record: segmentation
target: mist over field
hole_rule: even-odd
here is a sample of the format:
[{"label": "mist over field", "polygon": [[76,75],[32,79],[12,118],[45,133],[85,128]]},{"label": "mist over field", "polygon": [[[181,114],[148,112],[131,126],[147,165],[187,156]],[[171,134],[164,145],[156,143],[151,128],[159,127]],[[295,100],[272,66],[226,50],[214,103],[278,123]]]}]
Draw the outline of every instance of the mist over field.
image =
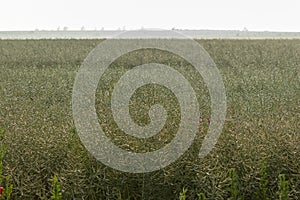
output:
[{"label": "mist over field", "polygon": [[[40,30],[42,31],[0,31],[0,39],[95,39],[112,38],[126,32],[125,30],[95,30],[77,31],[73,30],[65,31],[64,30],[58,31],[46,31]],[[249,31],[245,30],[241,31],[235,30],[181,30],[173,29],[170,31],[174,31],[187,37],[195,39],[300,39],[300,32],[276,32],[262,31],[264,32],[256,31]],[[161,38],[165,38],[164,30],[150,30],[144,30],[148,32],[151,31],[154,35],[156,34],[160,35]],[[143,30],[138,30],[137,36],[143,32]]]},{"label": "mist over field", "polygon": [[30,0],[26,1],[10,0],[1,2],[0,13],[0,200],[63,200],[83,199],[94,200],[259,200],[300,200],[300,0],[270,1],[211,0],[207,1],[191,0],[180,1],[172,0],[111,0],[107,1],[91,0],[80,1],[66,0]]}]

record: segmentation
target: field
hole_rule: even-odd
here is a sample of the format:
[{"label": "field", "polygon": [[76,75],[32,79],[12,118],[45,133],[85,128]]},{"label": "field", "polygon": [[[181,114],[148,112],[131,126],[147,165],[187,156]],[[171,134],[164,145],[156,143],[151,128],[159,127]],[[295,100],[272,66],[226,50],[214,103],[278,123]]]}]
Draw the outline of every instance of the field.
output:
[{"label": "field", "polygon": [[[101,81],[97,90],[96,106],[100,123],[108,136],[121,147],[127,150],[143,152],[160,148],[172,140],[176,132],[180,117],[178,103],[172,94],[164,88],[154,85],[138,90],[132,99],[131,114],[138,124],[149,124],[147,111],[152,103],[160,103],[165,106],[168,113],[167,123],[161,133],[146,141],[128,136],[119,131],[111,116],[109,98],[112,86],[126,70],[143,63],[156,62],[170,65],[179,71],[195,86],[200,107],[199,134],[190,148],[179,160],[161,170],[143,174],[124,173],[110,168],[97,161],[83,146],[75,129],[72,113],[72,89],[77,71],[88,54],[102,40],[0,40],[0,127],[6,130],[1,140],[1,146],[5,145],[8,149],[3,159],[3,175],[10,178],[13,188],[12,199],[49,199],[51,195],[53,176],[57,175],[64,199],[178,199],[183,188],[187,188],[186,199],[198,199],[198,194],[204,193],[207,199],[226,199],[231,197],[232,180],[228,171],[234,168],[237,175],[237,189],[242,199],[262,199],[262,182],[266,181],[265,192],[270,199],[279,199],[278,174],[284,174],[289,183],[289,199],[300,199],[300,40],[198,40],[215,62],[222,76],[226,90],[227,100],[227,115],[222,133],[214,149],[203,159],[197,158],[201,142],[206,133],[210,116],[210,100],[207,89],[200,75],[193,72],[192,66],[181,58],[163,51],[143,50],[123,56],[114,62]],[[266,177],[260,173],[264,164]],[[158,98],[144,97],[152,93]]]}]

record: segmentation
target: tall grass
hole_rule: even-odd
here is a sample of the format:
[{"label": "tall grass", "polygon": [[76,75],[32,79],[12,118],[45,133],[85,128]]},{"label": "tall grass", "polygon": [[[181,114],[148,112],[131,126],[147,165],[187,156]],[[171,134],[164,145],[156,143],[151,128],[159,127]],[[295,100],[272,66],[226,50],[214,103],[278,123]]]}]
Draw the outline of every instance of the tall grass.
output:
[{"label": "tall grass", "polygon": [[13,186],[10,181],[10,177],[3,174],[3,159],[5,155],[7,148],[6,148],[4,139],[5,129],[0,128],[0,142],[1,140],[0,147],[0,200],[10,200],[12,195],[13,187]]},{"label": "tall grass", "polygon": [[[131,101],[137,105],[130,108],[133,119],[141,124],[148,124],[147,109],[157,99],[149,97],[143,98],[139,95],[154,94],[161,98],[161,102],[167,109],[170,117],[162,133],[148,141],[128,137],[115,127],[110,115],[103,115],[103,112],[109,110],[109,99],[104,94],[110,94],[114,81],[124,72],[137,64],[157,61],[174,67],[185,76],[196,90],[202,116],[199,120],[199,133],[189,150],[176,162],[162,170],[145,174],[132,174],[116,171],[102,164],[91,156],[82,145],[74,127],[71,101],[72,89],[76,73],[85,57],[97,44],[100,40],[0,40],[0,127],[7,127],[4,139],[8,150],[3,159],[3,171],[14,186],[12,195],[14,199],[49,199],[51,196],[53,175],[58,173],[63,199],[177,199],[183,187],[188,188],[187,199],[198,199],[198,194],[204,193],[207,199],[230,199],[228,170],[234,168],[238,175],[238,197],[245,199],[253,199],[257,194],[261,198],[278,199],[278,174],[285,174],[289,182],[288,198],[295,199],[300,196],[299,164],[300,160],[299,129],[300,69],[300,40],[203,40],[199,41],[210,54],[220,71],[226,88],[228,110],[223,131],[213,151],[203,159],[198,159],[198,152],[209,125],[206,119],[210,118],[210,98],[206,87],[200,75],[194,73],[192,66],[179,57],[165,52],[148,50],[132,53],[119,58],[101,80],[96,95],[96,106],[100,124],[115,143],[126,150],[142,152],[157,149],[169,143],[173,138],[180,119],[177,101],[171,93],[163,88],[154,86],[137,91]],[[261,162],[265,162],[267,175],[261,171]],[[280,188],[281,194],[286,194],[283,184]]]}]

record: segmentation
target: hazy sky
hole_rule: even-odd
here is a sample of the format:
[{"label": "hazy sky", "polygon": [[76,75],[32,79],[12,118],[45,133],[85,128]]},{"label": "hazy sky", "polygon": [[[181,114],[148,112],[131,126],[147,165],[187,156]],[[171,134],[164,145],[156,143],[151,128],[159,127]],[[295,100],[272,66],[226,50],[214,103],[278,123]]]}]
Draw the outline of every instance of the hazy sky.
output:
[{"label": "hazy sky", "polygon": [[0,0],[0,31],[7,30],[31,30],[38,29],[55,30],[59,27],[62,28],[66,26],[70,29],[78,30],[83,26],[87,29],[112,29],[125,28],[128,30],[132,29],[147,28],[155,28],[170,29],[174,27],[184,29],[212,29],[235,30],[242,30],[245,26],[250,30],[267,31],[295,31],[300,32],[300,0],[286,0],[282,1],[270,0],[186,0],[179,1],[175,0],[150,0],[146,1],[142,0],[86,0],[82,1],[70,0]]}]

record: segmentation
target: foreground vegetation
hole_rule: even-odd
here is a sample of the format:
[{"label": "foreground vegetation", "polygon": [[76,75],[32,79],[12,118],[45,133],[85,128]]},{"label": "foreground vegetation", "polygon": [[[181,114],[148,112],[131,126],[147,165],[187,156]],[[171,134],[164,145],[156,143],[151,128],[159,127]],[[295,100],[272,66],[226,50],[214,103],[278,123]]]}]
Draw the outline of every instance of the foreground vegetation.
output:
[{"label": "foreground vegetation", "polygon": [[[12,199],[48,199],[54,197],[65,199],[177,199],[181,196],[190,199],[198,199],[200,193],[208,199],[225,199],[233,197],[234,192],[238,192],[236,197],[243,199],[279,199],[280,194],[286,195],[291,199],[300,198],[300,86],[300,40],[203,40],[199,41],[215,61],[223,77],[227,95],[227,116],[222,134],[214,150],[205,159],[199,159],[198,154],[201,142],[207,130],[210,113],[208,92],[200,76],[194,73],[193,67],[180,58],[162,51],[145,50],[124,55],[114,62],[101,81],[97,93],[97,107],[99,121],[109,137],[123,149],[142,152],[159,148],[169,142],[176,132],[180,116],[177,102],[173,95],[164,88],[154,85],[137,91],[132,100],[131,114],[138,124],[148,124],[147,110],[151,104],[159,102],[165,106],[169,116],[165,127],[160,134],[146,141],[127,136],[116,128],[110,113],[109,100],[113,83],[127,70],[142,63],[157,62],[170,65],[178,70],[190,81],[197,93],[202,115],[200,120],[199,133],[193,145],[178,161],[162,170],[145,174],[132,174],[119,172],[100,163],[89,154],[81,143],[74,126],[71,106],[72,88],[77,71],[88,54],[101,40],[30,40],[17,41],[1,40],[0,44],[0,127],[7,129],[0,143],[6,146],[6,152],[3,159],[3,177],[10,177],[9,184],[13,185]],[[279,192],[288,184],[288,192]],[[150,96],[145,98],[149,94],[156,94],[157,99]]]}]

